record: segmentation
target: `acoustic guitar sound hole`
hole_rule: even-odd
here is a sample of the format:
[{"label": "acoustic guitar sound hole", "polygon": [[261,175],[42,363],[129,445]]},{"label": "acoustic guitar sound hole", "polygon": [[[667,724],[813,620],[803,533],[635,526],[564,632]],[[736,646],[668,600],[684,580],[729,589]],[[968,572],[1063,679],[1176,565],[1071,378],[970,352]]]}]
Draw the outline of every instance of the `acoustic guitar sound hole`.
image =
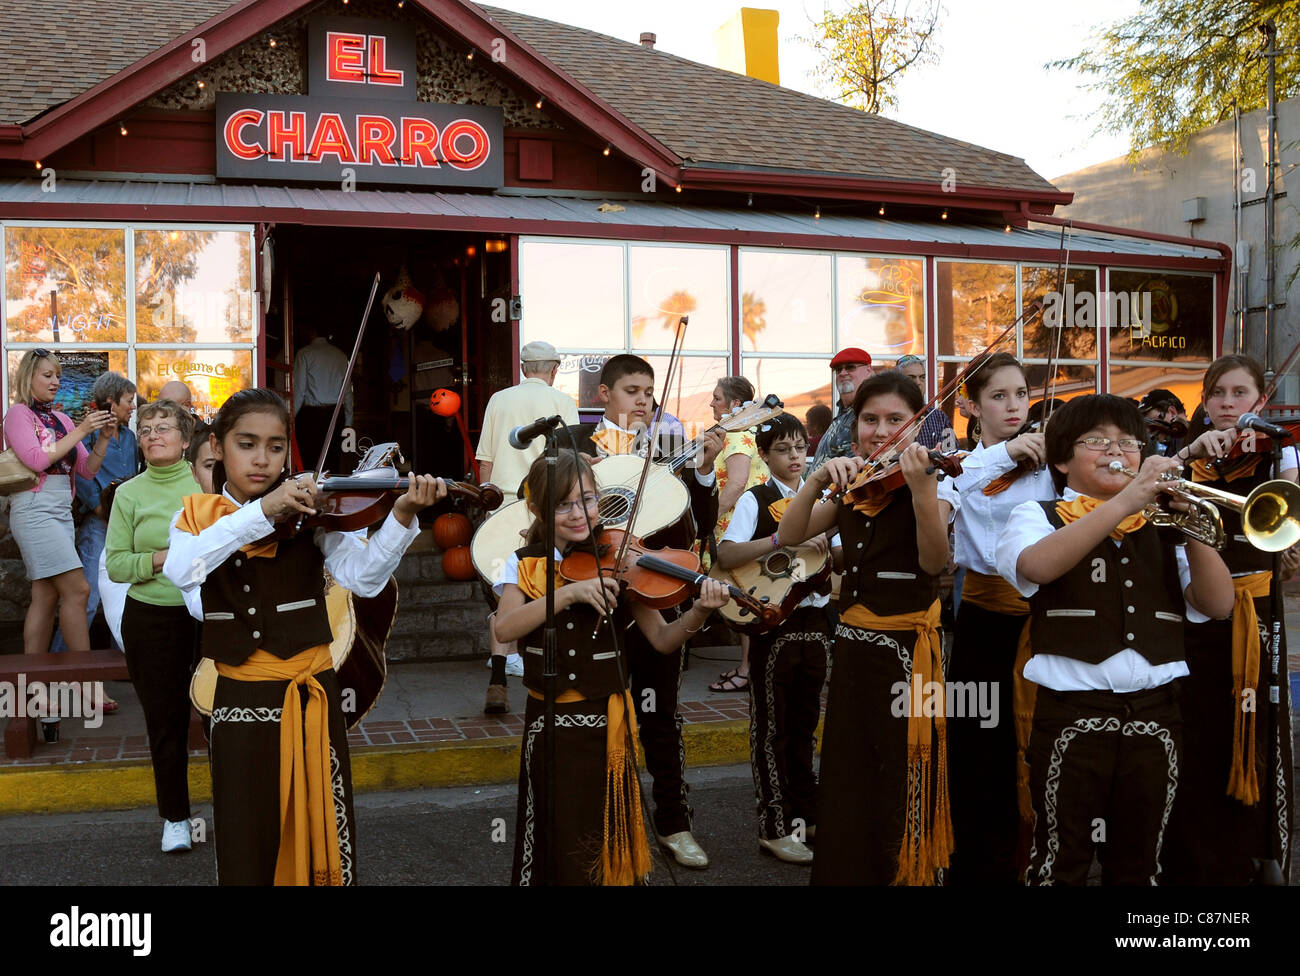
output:
[{"label": "acoustic guitar sound hole", "polygon": [[764,573],[771,578],[781,578],[789,575],[792,560],[790,554],[783,551],[776,551],[767,557],[764,563]]},{"label": "acoustic guitar sound hole", "polygon": [[607,526],[618,525],[626,521],[630,513],[632,498],[632,493],[621,489],[608,489],[600,499],[598,508],[601,524]]}]

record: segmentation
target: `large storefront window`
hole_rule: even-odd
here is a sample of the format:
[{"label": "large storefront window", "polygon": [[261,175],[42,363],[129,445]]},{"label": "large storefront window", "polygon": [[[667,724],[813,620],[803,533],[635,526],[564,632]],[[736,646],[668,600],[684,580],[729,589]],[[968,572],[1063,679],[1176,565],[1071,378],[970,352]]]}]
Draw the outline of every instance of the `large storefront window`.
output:
[{"label": "large storefront window", "polygon": [[[730,271],[727,248],[598,243],[524,239],[520,246],[520,277],[523,308],[521,343],[542,340],[552,343],[563,356],[555,387],[574,397],[582,410],[600,410],[597,394],[601,366],[611,356],[625,351],[645,357],[655,370],[656,392],[668,411],[692,428],[713,423],[709,403],[718,379],[729,373]],[[666,372],[675,329],[681,315],[689,316],[679,374],[669,384]]]},{"label": "large storefront window", "polygon": [[121,228],[83,227],[10,226],[5,228],[5,315],[7,343],[114,343],[127,341],[126,232]]},{"label": "large storefront window", "polygon": [[925,355],[924,266],[921,260],[841,254],[836,257],[837,348],[856,347],[865,349],[876,359],[892,360],[906,354]]},{"label": "large storefront window", "polygon": [[195,410],[209,419],[231,393],[256,384],[255,347],[257,336],[251,233],[247,227],[55,226],[8,224],[3,227],[5,254],[4,322],[7,358],[6,402],[13,402],[18,392],[9,388],[15,366],[27,348],[48,347],[57,352],[65,370],[59,402],[71,401],[103,371],[118,371],[136,382],[143,400],[153,399],[167,379],[181,379],[191,388]]}]

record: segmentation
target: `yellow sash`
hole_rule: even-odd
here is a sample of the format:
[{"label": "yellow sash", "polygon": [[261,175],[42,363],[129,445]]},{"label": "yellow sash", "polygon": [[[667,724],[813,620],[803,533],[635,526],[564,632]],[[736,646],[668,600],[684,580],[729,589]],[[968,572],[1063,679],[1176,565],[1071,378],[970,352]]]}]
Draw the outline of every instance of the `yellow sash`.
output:
[{"label": "yellow sash", "polygon": [[768,506],[768,511],[772,518],[779,524],[792,499],[791,497],[782,497]]},{"label": "yellow sash", "polygon": [[[1079,495],[1070,501],[1057,501],[1056,510],[1063,522],[1068,525],[1090,513],[1100,506],[1104,502],[1089,496]],[[1143,514],[1137,513],[1124,518],[1110,533],[1110,537],[1116,541],[1120,541],[1124,534],[1141,529],[1147,521]]]},{"label": "yellow sash", "polygon": [[[219,675],[239,681],[288,681],[280,724],[280,808],[281,835],[275,873],[275,885],[342,885],[336,814],[330,766],[330,745],[326,693],[314,675],[333,668],[329,644],[321,644],[283,660],[263,650],[256,650],[241,665],[216,664]],[[308,687],[305,727],[299,691],[301,684]]]},{"label": "yellow sash", "polygon": [[990,611],[1012,616],[1021,616],[1029,613],[1029,603],[1001,576],[984,574],[968,570],[964,577],[961,598]]},{"label": "yellow sash", "polygon": [[[545,556],[538,557],[523,557],[518,560],[517,575],[519,588],[529,600],[538,599],[545,596],[546,590],[546,570],[547,560]],[[557,590],[567,582],[558,572],[558,561],[557,561],[556,584]]]},{"label": "yellow sash", "polygon": [[611,427],[606,427],[592,434],[591,439],[604,455],[611,456],[626,455],[632,453],[636,434]]},{"label": "yellow sash", "polygon": [[1268,596],[1272,572],[1264,571],[1233,579],[1234,601],[1232,616],[1232,662],[1234,729],[1228,795],[1248,806],[1259,802],[1259,789],[1255,761],[1255,708],[1244,708],[1247,689],[1252,700],[1257,698],[1260,670],[1261,649],[1254,598]]},{"label": "yellow sash", "polygon": [[[635,752],[628,749],[628,742],[635,743],[637,735],[635,712],[630,695],[626,692],[609,695],[607,710],[607,745],[606,768],[607,775],[602,850],[600,860],[592,869],[593,878],[606,886],[627,886],[646,878],[652,866],[641,806]],[[557,696],[557,704],[587,700],[580,692],[571,688]],[[543,695],[529,688],[529,696],[541,700]]]},{"label": "yellow sash", "polygon": [[[196,535],[223,517],[238,511],[241,507],[221,495],[207,494],[195,494],[184,497],[182,514],[177,524],[179,528]],[[242,547],[242,551],[250,557],[274,557],[279,544],[273,539],[268,542],[264,541],[251,543]]]},{"label": "yellow sash", "polygon": [[[895,885],[934,885],[937,870],[948,867],[953,844],[947,776],[946,724],[942,708],[933,717],[933,734],[930,716],[911,714],[908,721],[908,746],[907,809],[912,811],[919,803],[920,819],[906,816]],[[849,626],[878,631],[898,631],[915,630],[917,638],[912,654],[912,682],[920,680],[924,689],[932,681],[943,687],[940,631],[940,603],[936,600],[927,610],[889,616],[877,616],[861,604],[855,604],[842,614],[842,622]],[[932,766],[936,773],[936,793],[932,813],[927,794]],[[932,735],[938,746],[932,749]]]}]

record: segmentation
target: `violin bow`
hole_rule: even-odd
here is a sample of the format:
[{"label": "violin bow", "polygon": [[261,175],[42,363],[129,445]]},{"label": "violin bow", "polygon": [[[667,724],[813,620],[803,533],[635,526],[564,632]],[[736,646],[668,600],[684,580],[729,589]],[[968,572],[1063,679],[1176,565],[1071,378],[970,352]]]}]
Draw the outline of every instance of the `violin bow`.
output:
[{"label": "violin bow", "polygon": [[353,348],[326,436],[322,443],[320,455],[314,471],[314,482],[320,479],[341,410],[349,390],[355,364],[377,292],[380,281],[380,272],[376,271],[365,310],[359,326]]},{"label": "violin bow", "polygon": [[[1043,396],[1045,403],[1039,429],[1045,430],[1056,401],[1055,395],[1060,347],[1065,326],[1065,310],[1064,305],[1065,285],[1069,272],[1070,248],[1072,244],[1072,230],[1071,221],[1067,219],[1061,224],[1061,237],[1058,248],[1057,286],[1058,306],[1061,319],[1057,324],[1054,342],[1050,342],[1046,374],[1044,379]],[[1068,243],[1066,237],[1067,227],[1070,231],[1070,239]]]}]

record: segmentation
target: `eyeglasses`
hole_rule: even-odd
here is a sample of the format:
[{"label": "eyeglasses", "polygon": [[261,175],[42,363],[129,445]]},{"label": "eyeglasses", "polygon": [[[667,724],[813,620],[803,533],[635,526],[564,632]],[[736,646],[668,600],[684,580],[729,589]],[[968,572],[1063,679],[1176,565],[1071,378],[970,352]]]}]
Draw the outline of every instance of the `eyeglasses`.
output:
[{"label": "eyeglasses", "polygon": [[781,445],[773,446],[768,453],[781,456],[798,457],[806,456],[807,448],[807,443],[800,443],[793,445]]},{"label": "eyeglasses", "polygon": [[838,373],[843,372],[850,372],[861,368],[869,364],[859,363],[847,363],[834,367],[834,372]]},{"label": "eyeglasses", "polygon": [[1122,438],[1115,440],[1103,437],[1090,437],[1075,442],[1076,445],[1081,445],[1094,452],[1104,452],[1108,450],[1112,443],[1117,443],[1121,450],[1126,453],[1138,453],[1142,448],[1143,442],[1133,438]]},{"label": "eyeglasses", "polygon": [[594,509],[598,506],[599,500],[599,495],[595,493],[585,493],[580,500],[562,502],[556,505],[556,513],[561,516],[567,516],[580,507],[590,510]]},{"label": "eyeglasses", "polygon": [[160,424],[156,426],[148,426],[140,427],[137,432],[139,438],[143,439],[155,434],[161,437],[165,437],[173,431],[177,430],[178,426],[167,424]]}]

